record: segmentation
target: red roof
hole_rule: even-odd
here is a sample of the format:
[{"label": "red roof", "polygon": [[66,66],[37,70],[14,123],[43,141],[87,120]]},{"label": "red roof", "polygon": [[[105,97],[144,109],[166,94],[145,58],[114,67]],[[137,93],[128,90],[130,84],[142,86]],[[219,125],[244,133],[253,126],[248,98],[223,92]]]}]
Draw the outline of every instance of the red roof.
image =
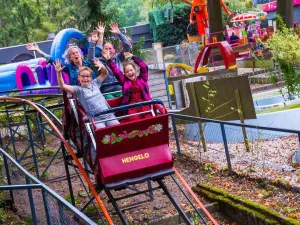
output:
[{"label": "red roof", "polygon": [[239,14],[233,17],[230,21],[233,22],[239,22],[243,21],[256,19],[256,15],[247,13],[242,13],[244,14]]}]

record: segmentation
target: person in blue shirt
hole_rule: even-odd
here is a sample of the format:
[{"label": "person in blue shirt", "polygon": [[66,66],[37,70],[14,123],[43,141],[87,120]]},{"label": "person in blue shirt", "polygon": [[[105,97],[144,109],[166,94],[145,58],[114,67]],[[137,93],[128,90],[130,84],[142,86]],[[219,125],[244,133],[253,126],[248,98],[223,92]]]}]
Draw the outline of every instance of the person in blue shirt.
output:
[{"label": "person in blue shirt", "polygon": [[[78,46],[74,45],[70,45],[65,51],[64,55],[63,53],[63,57],[65,60],[66,66],[65,66],[63,71],[67,73],[69,77],[69,84],[72,85],[77,85],[78,83],[78,77],[77,75],[80,68],[85,66],[91,68],[93,68],[93,58],[88,55],[88,59],[86,60],[83,59],[83,54],[81,50]],[[31,43],[26,45],[27,49],[32,51],[36,51],[42,55],[43,57],[47,59],[47,63],[52,63],[56,59],[52,59],[49,54],[46,53],[41,50],[40,49],[36,43]],[[93,79],[97,77],[94,71],[93,70],[92,77]]]},{"label": "person in blue shirt", "polygon": [[237,43],[239,39],[239,37],[238,36],[233,33],[235,32],[232,32],[232,35],[230,37],[230,44]]}]

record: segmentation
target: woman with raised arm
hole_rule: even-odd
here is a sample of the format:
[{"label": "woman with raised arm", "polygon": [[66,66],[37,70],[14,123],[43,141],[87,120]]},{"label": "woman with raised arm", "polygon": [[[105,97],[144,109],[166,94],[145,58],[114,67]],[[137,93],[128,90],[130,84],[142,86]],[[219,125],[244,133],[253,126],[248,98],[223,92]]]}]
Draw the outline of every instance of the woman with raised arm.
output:
[{"label": "woman with raised arm", "polygon": [[[74,45],[70,45],[65,51],[63,55],[63,57],[65,60],[66,65],[63,70],[65,72],[68,74],[70,82],[68,83],[71,85],[77,85],[79,84],[78,77],[77,75],[80,68],[85,67],[93,68],[93,61],[95,57],[89,52],[87,56],[87,60],[83,60],[83,54],[81,50],[78,46]],[[102,34],[98,31],[101,30],[104,25],[100,22],[99,21],[98,26],[91,34],[90,39],[91,43],[103,43],[103,38],[104,30]],[[31,51],[36,51],[42,55],[43,57],[47,59],[48,63],[52,63],[56,60],[50,57],[50,55],[42,51],[36,43],[30,43],[26,45],[26,48]],[[95,72],[93,70],[92,72],[92,78],[94,79],[97,77]]]}]

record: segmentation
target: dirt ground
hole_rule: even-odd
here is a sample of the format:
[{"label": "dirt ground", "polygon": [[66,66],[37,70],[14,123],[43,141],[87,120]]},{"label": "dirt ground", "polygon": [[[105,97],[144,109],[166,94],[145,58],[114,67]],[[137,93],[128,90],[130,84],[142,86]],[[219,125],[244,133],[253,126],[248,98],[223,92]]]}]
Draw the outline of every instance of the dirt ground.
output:
[{"label": "dirt ground", "polygon": [[[285,216],[288,216],[296,219],[300,219],[300,194],[291,191],[272,184],[265,185],[255,180],[252,180],[246,177],[241,177],[228,175],[227,171],[214,167],[212,163],[208,169],[209,161],[200,163],[196,157],[191,157],[186,155],[178,156],[174,150],[172,140],[170,146],[173,150],[175,167],[191,187],[199,183],[207,184],[224,190],[228,192],[251,200],[267,206]],[[149,224],[150,221],[164,217],[174,215],[176,211],[166,196],[162,191],[158,190],[154,192],[154,200],[137,207],[125,211],[126,216],[131,224]],[[65,178],[65,167],[61,156],[55,159],[47,174],[47,178],[43,181],[57,193],[64,198],[69,200],[69,191],[67,182]],[[69,167],[72,178],[71,179],[77,207],[81,209],[88,200],[88,196],[87,185],[81,181],[82,178],[77,173],[74,168]],[[170,191],[183,209],[187,210],[191,210],[192,208],[185,199],[171,177],[167,177],[164,181]],[[18,210],[16,214],[19,215],[24,222],[30,213],[28,205],[28,197],[25,192],[20,191],[16,196],[16,206]],[[37,212],[40,224],[46,224],[44,212],[43,203],[40,197],[41,193],[37,191],[34,195]],[[119,225],[119,220],[111,204],[107,203],[108,199],[105,193],[101,191],[100,196],[103,200],[114,221]],[[119,201],[121,207],[141,201],[149,200],[148,195],[142,195],[137,197]],[[224,225],[228,224],[237,224],[229,220],[219,213],[214,213],[213,215],[219,223]],[[95,207],[90,206],[86,212],[94,221],[99,222],[99,218],[95,215]],[[49,138],[47,144],[47,148],[55,149],[61,143]],[[119,197],[125,194],[134,193],[134,190],[113,192],[114,197]],[[131,187],[141,190],[146,190],[147,184],[138,184]],[[204,204],[210,204],[208,201],[199,196],[200,201]],[[202,224],[196,216],[191,218],[197,224]],[[16,141],[19,148],[24,149],[24,143]],[[48,164],[46,163],[40,163],[40,170]],[[157,187],[157,183],[152,183],[153,187]],[[31,172],[35,171],[31,167]]]},{"label": "dirt ground", "polygon": [[[167,216],[172,216],[177,212],[170,202],[165,194],[160,190],[154,191],[154,199],[150,201],[148,193],[128,199],[122,200],[119,203],[120,207],[144,201],[148,201],[139,207],[135,207],[125,211],[125,214],[130,224],[147,224],[151,221]],[[65,167],[61,156],[56,158],[47,172],[47,178],[43,182],[65,199],[70,200],[68,186],[66,178]],[[179,157],[175,154],[174,157],[175,166],[190,186],[192,186],[200,182],[205,182],[205,174],[202,166],[196,162],[185,156]],[[69,167],[70,171],[73,190],[77,207],[81,209],[88,200],[88,188],[84,181],[82,183],[82,178],[74,168]],[[31,212],[28,206],[28,196],[26,191],[14,191],[17,210],[16,214],[20,216],[23,222],[28,218]],[[184,210],[191,210],[192,206],[189,204],[173,181],[171,177],[167,177],[164,182],[174,197],[179,203]],[[37,191],[33,191],[34,201],[36,208],[36,212],[39,224],[46,224],[45,212],[41,193],[38,189]],[[107,203],[108,199],[103,190],[100,195],[115,222],[120,225],[119,219],[114,210],[111,204]],[[99,218],[95,214],[95,208],[91,204],[86,212],[94,221],[99,222]],[[220,224],[233,224],[219,213],[213,213]],[[112,193],[116,198],[127,194],[134,194],[135,190],[123,190]],[[52,139],[48,138],[47,148],[56,149],[60,143]],[[21,184],[25,182],[22,176],[16,173],[14,177],[15,184]],[[148,187],[146,183],[131,186],[132,189],[144,190]],[[23,149],[27,147],[21,140],[17,140],[16,144],[18,148]],[[39,170],[41,173],[48,163],[39,163]],[[199,224],[202,224],[196,215],[190,218]],[[200,197],[199,198],[204,205],[211,203]],[[30,165],[26,167],[34,174],[34,169]],[[156,182],[151,182],[154,188],[158,186]]]}]

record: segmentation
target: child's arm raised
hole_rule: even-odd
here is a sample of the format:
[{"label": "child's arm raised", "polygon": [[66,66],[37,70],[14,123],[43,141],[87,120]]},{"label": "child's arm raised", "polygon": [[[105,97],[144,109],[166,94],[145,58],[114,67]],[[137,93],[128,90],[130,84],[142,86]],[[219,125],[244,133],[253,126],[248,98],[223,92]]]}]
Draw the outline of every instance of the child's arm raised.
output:
[{"label": "child's arm raised", "polygon": [[72,86],[65,84],[63,79],[62,76],[62,72],[64,68],[64,67],[61,66],[61,62],[60,60],[56,60],[55,64],[53,61],[53,66],[54,66],[56,71],[58,84],[59,84],[60,88],[67,92],[71,94],[74,94],[74,88]]},{"label": "child's arm raised", "polygon": [[140,68],[140,73],[139,77],[140,77],[146,81],[148,81],[148,67],[145,62],[140,59],[136,56],[135,56],[128,52],[125,52],[124,54],[126,59],[128,58],[132,58],[132,59]]},{"label": "child's arm raised", "polygon": [[101,83],[106,79],[108,72],[105,66],[97,59],[94,60],[94,64],[97,68],[98,66],[98,71],[101,70],[101,72],[100,76],[96,77],[100,80]]},{"label": "child's arm raised", "polygon": [[125,81],[125,78],[123,73],[117,66],[114,61],[111,60],[112,56],[110,56],[109,52],[105,50],[103,50],[102,53],[103,57],[107,60],[108,64],[108,65],[118,81],[120,85],[123,85]]}]

